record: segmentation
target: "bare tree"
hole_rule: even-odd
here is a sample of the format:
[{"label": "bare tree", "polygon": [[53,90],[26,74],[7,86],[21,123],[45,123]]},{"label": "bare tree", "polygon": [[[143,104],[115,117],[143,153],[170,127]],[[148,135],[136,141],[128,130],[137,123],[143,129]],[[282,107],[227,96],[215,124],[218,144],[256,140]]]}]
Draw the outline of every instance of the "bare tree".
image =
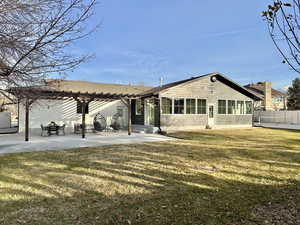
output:
[{"label": "bare tree", "polygon": [[284,2],[277,0],[275,0],[272,5],[269,5],[267,10],[262,12],[262,15],[267,22],[270,35],[277,49],[280,53],[283,58],[283,63],[287,63],[294,71],[300,73],[300,39],[299,35],[300,27],[300,0],[292,0],[289,2]]},{"label": "bare tree", "polygon": [[66,71],[71,70],[78,65],[88,59],[91,55],[82,55],[78,56],[70,51],[70,47],[75,41],[83,38],[90,34],[96,27],[87,29],[87,21],[93,15],[96,2],[96,0],[0,0],[0,88],[5,88],[23,86],[30,86],[42,83],[48,76],[53,74],[62,76]]}]

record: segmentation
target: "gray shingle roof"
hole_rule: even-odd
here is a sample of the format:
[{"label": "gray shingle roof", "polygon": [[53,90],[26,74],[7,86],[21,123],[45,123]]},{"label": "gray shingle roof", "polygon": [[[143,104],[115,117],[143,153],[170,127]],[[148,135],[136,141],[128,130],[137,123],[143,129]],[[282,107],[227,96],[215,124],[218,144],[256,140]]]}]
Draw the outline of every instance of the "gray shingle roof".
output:
[{"label": "gray shingle roof", "polygon": [[72,92],[91,93],[101,93],[122,94],[139,94],[144,92],[152,88],[154,87],[152,87],[140,85],[127,85],[117,84],[101,83],[84,81],[66,80],[58,80],[60,81],[53,80],[49,80],[47,88],[58,91]]}]

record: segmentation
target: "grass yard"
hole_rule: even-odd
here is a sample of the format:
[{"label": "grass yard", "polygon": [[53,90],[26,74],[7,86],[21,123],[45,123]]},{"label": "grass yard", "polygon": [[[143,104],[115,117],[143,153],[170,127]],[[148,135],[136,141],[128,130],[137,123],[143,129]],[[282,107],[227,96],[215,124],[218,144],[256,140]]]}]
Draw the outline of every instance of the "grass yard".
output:
[{"label": "grass yard", "polygon": [[227,130],[188,132],[173,134],[178,140],[170,142],[129,145],[121,145],[60,151],[39,152],[4,155],[0,156],[0,225],[28,224],[33,225],[58,225],[123,224],[134,225],[177,224],[209,225],[272,224],[300,224],[300,132],[265,129],[245,129],[243,130]]}]

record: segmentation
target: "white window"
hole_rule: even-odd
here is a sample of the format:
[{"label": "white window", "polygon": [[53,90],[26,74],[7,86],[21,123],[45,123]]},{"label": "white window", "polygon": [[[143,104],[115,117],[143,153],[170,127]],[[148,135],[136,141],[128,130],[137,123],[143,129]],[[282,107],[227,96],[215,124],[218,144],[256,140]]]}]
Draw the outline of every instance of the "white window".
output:
[{"label": "white window", "polygon": [[140,99],[136,99],[135,104],[135,114],[138,115],[142,115],[142,100]]},{"label": "white window", "polygon": [[226,114],[226,100],[218,100],[218,114]]},{"label": "white window", "polygon": [[246,114],[252,114],[252,102],[251,101],[247,101],[245,102],[246,106]]},{"label": "white window", "polygon": [[244,101],[237,101],[237,113],[243,115],[241,114],[245,114],[245,112]]},{"label": "white window", "polygon": [[236,114],[236,105],[235,100],[228,100],[227,109],[228,114]]},{"label": "white window", "polygon": [[178,99],[174,99],[174,114],[184,114],[184,99],[182,98]]},{"label": "white window", "polygon": [[197,99],[197,109],[198,109],[197,113],[200,114],[206,114],[207,106],[206,99]]},{"label": "white window", "polygon": [[163,97],[162,99],[161,106],[162,110],[162,114],[172,114],[172,99]]},{"label": "white window", "polygon": [[196,114],[196,99],[186,99],[186,114]]}]

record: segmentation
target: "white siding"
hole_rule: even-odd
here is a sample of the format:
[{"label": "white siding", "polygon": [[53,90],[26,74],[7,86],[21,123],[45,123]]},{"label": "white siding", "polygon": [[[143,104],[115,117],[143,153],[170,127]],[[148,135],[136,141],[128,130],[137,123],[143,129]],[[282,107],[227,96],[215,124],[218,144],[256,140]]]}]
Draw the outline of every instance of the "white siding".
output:
[{"label": "white siding", "polygon": [[252,126],[252,115],[224,115],[218,114],[218,100],[230,100],[249,101],[253,102],[252,99],[243,94],[218,80],[215,82],[211,81],[210,77],[203,77],[198,79],[178,85],[160,92],[160,98],[165,97],[174,99],[175,98],[185,98],[206,99],[207,103],[207,114],[198,114],[194,115],[180,114],[161,115],[161,126],[163,130],[182,130],[187,128],[190,129],[201,129],[205,128],[208,123],[208,105],[214,105],[214,127],[221,127],[244,126]]},{"label": "white siding", "polygon": [[[66,132],[73,132],[73,128],[75,123],[81,123],[81,114],[77,114],[77,102],[74,100],[39,100],[31,106],[29,124],[31,131],[35,133],[40,133],[40,124],[46,125],[53,121],[60,125],[66,124]],[[124,112],[122,120],[122,125],[125,126],[127,125],[127,107],[120,101],[106,102],[94,101],[89,104],[89,114],[86,114],[86,124],[93,124],[93,120],[96,114],[100,112],[107,120],[108,126],[111,123],[113,115],[117,113],[117,108],[122,107]],[[25,112],[23,104],[20,104],[20,132],[24,131],[25,125]]]}]

